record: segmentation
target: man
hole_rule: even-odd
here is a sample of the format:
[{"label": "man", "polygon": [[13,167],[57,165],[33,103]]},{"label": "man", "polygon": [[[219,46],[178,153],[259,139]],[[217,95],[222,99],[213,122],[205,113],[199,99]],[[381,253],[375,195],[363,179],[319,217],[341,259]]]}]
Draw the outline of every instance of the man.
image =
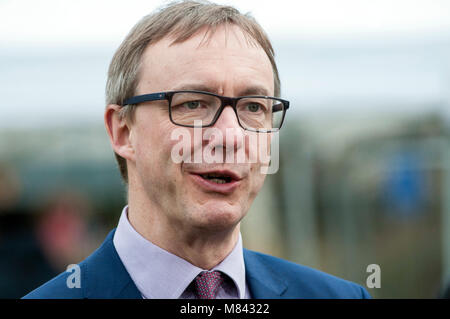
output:
[{"label": "man", "polygon": [[[117,228],[110,233],[101,247],[79,265],[80,275],[79,288],[69,288],[71,272],[63,273],[29,294],[25,298],[365,298],[370,296],[362,287],[309,268],[273,257],[243,249],[239,225],[264,182],[263,160],[251,161],[265,142],[280,129],[289,103],[279,98],[280,88],[279,79],[271,45],[263,30],[251,17],[241,14],[233,8],[210,3],[189,1],[172,4],[142,19],[130,32],[114,56],[110,66],[106,91],[107,101],[105,124],[124,179],[128,185],[128,206],[124,208]],[[200,140],[195,138],[195,129],[204,134]]]}]

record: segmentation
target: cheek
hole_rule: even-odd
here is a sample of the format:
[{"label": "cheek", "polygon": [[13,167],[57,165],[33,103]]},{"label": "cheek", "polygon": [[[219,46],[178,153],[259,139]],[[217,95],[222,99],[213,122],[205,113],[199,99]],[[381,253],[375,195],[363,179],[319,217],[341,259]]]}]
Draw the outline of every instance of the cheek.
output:
[{"label": "cheek", "polygon": [[175,141],[172,141],[170,132],[173,129],[170,122],[168,123],[162,119],[159,121],[155,118],[150,123],[143,125],[140,122],[134,133],[134,146],[136,154],[136,164],[137,168],[141,173],[145,173],[145,171],[151,171],[155,173],[151,175],[157,174],[162,175],[168,170],[168,164],[172,163],[171,158],[171,150]]},{"label": "cheek", "polygon": [[255,166],[267,165],[270,161],[271,149],[271,135],[266,133],[251,133],[246,136],[246,150],[248,157],[250,163],[253,163],[250,165]]},{"label": "cheek", "polygon": [[265,180],[266,174],[262,174],[261,171],[261,165],[260,163],[256,163],[252,165],[251,170],[252,179],[251,183],[251,192],[253,193],[255,192],[258,193],[263,184]]},{"label": "cheek", "polygon": [[263,166],[267,166],[270,161],[270,143],[271,139],[269,134],[255,133],[256,137],[253,137],[254,140],[248,145],[248,150],[249,154],[258,160],[250,164],[251,178],[249,189],[249,195],[252,200],[257,195],[264,183],[267,174],[260,173]]},{"label": "cheek", "polygon": [[[252,163],[256,160],[258,160],[258,138],[257,134],[250,132],[246,132],[245,141],[245,147],[249,162]],[[254,166],[254,164],[251,165]]]}]

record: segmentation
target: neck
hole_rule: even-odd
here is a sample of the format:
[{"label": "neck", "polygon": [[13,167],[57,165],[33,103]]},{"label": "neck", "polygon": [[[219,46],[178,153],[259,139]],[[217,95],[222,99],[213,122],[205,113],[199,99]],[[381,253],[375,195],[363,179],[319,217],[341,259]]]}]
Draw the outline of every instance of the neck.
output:
[{"label": "neck", "polygon": [[160,206],[154,203],[145,196],[143,192],[135,191],[130,188],[128,196],[128,219],[133,228],[142,236],[159,247],[181,258],[202,269],[210,270],[225,259],[231,252],[239,240],[240,222],[231,228],[221,229],[206,227],[200,227],[188,226],[176,220],[170,218],[166,212],[164,212]]}]

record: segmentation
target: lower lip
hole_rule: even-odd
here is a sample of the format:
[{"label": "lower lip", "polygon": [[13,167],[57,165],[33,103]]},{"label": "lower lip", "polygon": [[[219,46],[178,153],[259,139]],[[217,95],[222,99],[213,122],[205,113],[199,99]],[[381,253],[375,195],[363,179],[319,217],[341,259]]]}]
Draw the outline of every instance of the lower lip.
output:
[{"label": "lower lip", "polygon": [[199,175],[194,174],[190,174],[190,175],[193,179],[195,183],[207,191],[225,194],[229,194],[233,192],[239,185],[241,181],[234,180],[228,183],[219,184],[208,180],[203,178]]}]

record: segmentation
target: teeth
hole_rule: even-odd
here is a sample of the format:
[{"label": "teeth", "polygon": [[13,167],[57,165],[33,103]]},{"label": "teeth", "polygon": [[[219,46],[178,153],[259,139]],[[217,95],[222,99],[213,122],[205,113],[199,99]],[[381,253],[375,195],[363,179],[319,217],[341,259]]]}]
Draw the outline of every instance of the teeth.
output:
[{"label": "teeth", "polygon": [[222,184],[226,183],[230,181],[228,177],[223,176],[215,174],[203,174],[205,175],[200,175],[205,179],[206,179],[215,183]]},{"label": "teeth", "polygon": [[226,183],[226,181],[222,179],[214,178],[210,179],[209,180],[215,183],[222,184]]}]

